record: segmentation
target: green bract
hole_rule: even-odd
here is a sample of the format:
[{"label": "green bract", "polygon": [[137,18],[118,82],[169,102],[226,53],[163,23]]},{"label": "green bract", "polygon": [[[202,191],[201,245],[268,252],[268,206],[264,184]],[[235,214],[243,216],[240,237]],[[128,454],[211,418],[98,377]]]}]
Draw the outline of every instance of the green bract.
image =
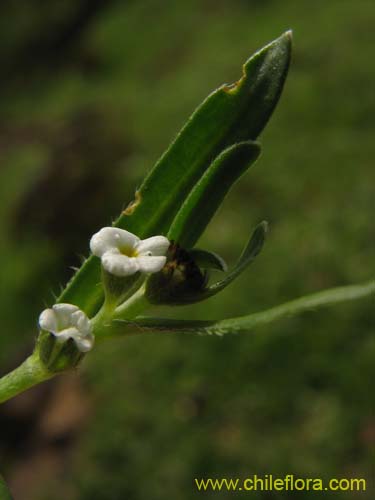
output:
[{"label": "green bract", "polygon": [[[291,33],[287,32],[260,50],[245,63],[242,76],[239,81],[231,85],[224,84],[207,97],[193,114],[167,150],[147,176],[136,195],[135,200],[114,224],[131,232],[142,238],[157,234],[167,235],[174,220],[187,198],[215,159],[226,149],[241,142],[252,141],[256,139],[268,121],[279,99],[289,66],[291,49]],[[97,311],[103,299],[103,289],[100,283],[100,262],[96,257],[90,257],[76,274],[59,297],[59,301],[77,305],[90,316]],[[256,145],[248,160],[243,162],[228,184],[227,189],[250,163],[255,156]],[[204,221],[189,237],[192,242],[198,238],[209,218],[208,212]],[[236,156],[239,152],[235,149],[227,150]],[[177,220],[172,226],[177,231],[179,222]]]}]

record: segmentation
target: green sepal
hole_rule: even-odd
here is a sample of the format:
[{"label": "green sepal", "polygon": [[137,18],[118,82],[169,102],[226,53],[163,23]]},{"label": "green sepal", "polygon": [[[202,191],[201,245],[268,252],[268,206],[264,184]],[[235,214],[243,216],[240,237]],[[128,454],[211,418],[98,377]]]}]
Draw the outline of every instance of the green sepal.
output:
[{"label": "green sepal", "polygon": [[[257,52],[243,65],[243,74],[239,81],[231,85],[224,84],[208,96],[192,115],[175,140],[147,176],[136,194],[135,201],[127,208],[114,225],[125,229],[143,238],[159,234],[167,234],[169,227],[187,196],[215,158],[227,147],[242,141],[255,140],[263,129],[271,115],[279,99],[289,67],[291,48],[291,33],[287,32]],[[103,291],[100,279],[100,265],[96,258],[90,257],[73,277],[57,301],[75,304],[90,317],[98,310],[103,299]]]},{"label": "green sepal", "polygon": [[105,297],[106,305],[111,307],[115,307],[125,301],[128,297],[135,289],[135,288],[140,286],[142,279],[141,273],[138,272],[132,275],[125,277],[118,277],[114,275],[109,273],[102,268],[102,281],[104,288]]},{"label": "green sepal", "polygon": [[210,269],[218,270],[223,272],[227,272],[227,265],[225,261],[221,256],[214,252],[209,251],[197,248],[192,248],[194,249],[189,250],[189,254],[195,262],[200,268],[209,270]]},{"label": "green sepal", "polygon": [[220,206],[232,186],[257,159],[260,153],[260,144],[250,141],[234,144],[222,152],[213,162],[189,194],[175,218],[168,233],[168,238],[176,242],[185,248],[192,248]]},{"label": "green sepal", "polygon": [[45,368],[52,373],[56,373],[64,371],[68,369],[75,368],[81,361],[84,355],[77,347],[73,339],[67,339],[66,341],[62,342],[54,335],[52,333],[42,330],[39,335],[36,348],[39,355],[39,357]]}]

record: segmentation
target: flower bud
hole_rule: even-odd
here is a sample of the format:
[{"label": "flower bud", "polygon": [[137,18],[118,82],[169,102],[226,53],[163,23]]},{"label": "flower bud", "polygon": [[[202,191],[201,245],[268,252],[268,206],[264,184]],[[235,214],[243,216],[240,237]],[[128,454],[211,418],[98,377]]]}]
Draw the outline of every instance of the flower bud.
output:
[{"label": "flower bud", "polygon": [[203,290],[207,283],[207,272],[200,269],[188,251],[181,248],[178,244],[172,243],[168,251],[166,264],[160,272],[150,276],[146,283],[146,290],[145,294],[148,301],[153,304],[164,304],[177,305],[191,302],[195,296]]}]

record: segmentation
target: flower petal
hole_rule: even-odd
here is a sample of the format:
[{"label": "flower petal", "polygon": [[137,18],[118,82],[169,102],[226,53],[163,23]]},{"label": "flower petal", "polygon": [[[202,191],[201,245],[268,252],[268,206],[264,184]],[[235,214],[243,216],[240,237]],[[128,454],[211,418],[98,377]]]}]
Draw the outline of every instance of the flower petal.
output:
[{"label": "flower petal", "polygon": [[93,254],[99,257],[101,257],[108,251],[112,249],[117,249],[124,247],[134,248],[136,244],[140,241],[138,237],[131,233],[125,230],[113,227],[103,227],[100,231],[93,235],[90,241],[90,248]]},{"label": "flower petal", "polygon": [[63,330],[72,326],[71,318],[73,314],[80,310],[77,306],[70,304],[62,303],[56,304],[52,307],[55,314],[57,323],[57,327],[58,331]]},{"label": "flower petal", "polygon": [[92,348],[94,344],[94,336],[92,335],[88,335],[84,337],[78,337],[74,338],[76,344],[78,349],[82,352],[87,352],[92,349]]},{"label": "flower petal", "polygon": [[156,273],[162,269],[166,262],[166,256],[141,256],[136,258],[138,265],[140,271],[146,273]]},{"label": "flower petal", "polygon": [[82,335],[86,335],[91,334],[92,330],[92,327],[90,321],[84,312],[80,310],[79,310],[72,314],[71,318],[71,322],[72,326],[75,326],[81,334]]},{"label": "flower petal", "polygon": [[74,339],[74,340],[78,337],[80,337],[80,332],[74,327],[70,327],[55,333],[53,332],[52,332],[59,342],[64,342],[70,338]]},{"label": "flower petal", "polygon": [[166,237],[162,236],[154,236],[141,241],[136,245],[135,250],[140,256],[147,255],[150,251],[152,256],[164,256],[169,248],[170,242]]},{"label": "flower petal", "polygon": [[52,309],[46,309],[40,314],[39,319],[39,327],[44,330],[51,332],[57,332],[58,328],[57,318],[54,310]]},{"label": "flower petal", "polygon": [[123,277],[131,275],[136,273],[139,269],[138,262],[137,264],[138,258],[131,258],[121,254],[113,252],[106,252],[102,257],[102,265],[105,270],[109,273],[119,277]]}]

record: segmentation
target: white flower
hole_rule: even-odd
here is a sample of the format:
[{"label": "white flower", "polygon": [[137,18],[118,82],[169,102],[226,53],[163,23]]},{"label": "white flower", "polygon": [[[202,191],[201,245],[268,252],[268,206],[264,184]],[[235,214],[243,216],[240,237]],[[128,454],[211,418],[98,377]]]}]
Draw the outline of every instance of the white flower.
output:
[{"label": "white flower", "polygon": [[94,341],[94,337],[92,333],[92,327],[90,321],[84,312],[80,310],[77,306],[69,304],[61,303],[53,305],[51,309],[46,309],[39,315],[39,325],[41,329],[50,332],[56,337],[58,341],[63,342],[71,338],[74,340],[78,348],[82,352],[87,352],[93,347]]},{"label": "white flower", "polygon": [[93,254],[101,258],[101,262],[104,269],[111,274],[121,277],[129,276],[137,272],[148,273],[154,273],[160,271],[166,262],[166,253],[170,244],[168,239],[163,236],[155,236],[142,240],[133,234],[125,230],[112,227],[104,227],[98,233],[94,234],[90,241],[90,248]]}]

